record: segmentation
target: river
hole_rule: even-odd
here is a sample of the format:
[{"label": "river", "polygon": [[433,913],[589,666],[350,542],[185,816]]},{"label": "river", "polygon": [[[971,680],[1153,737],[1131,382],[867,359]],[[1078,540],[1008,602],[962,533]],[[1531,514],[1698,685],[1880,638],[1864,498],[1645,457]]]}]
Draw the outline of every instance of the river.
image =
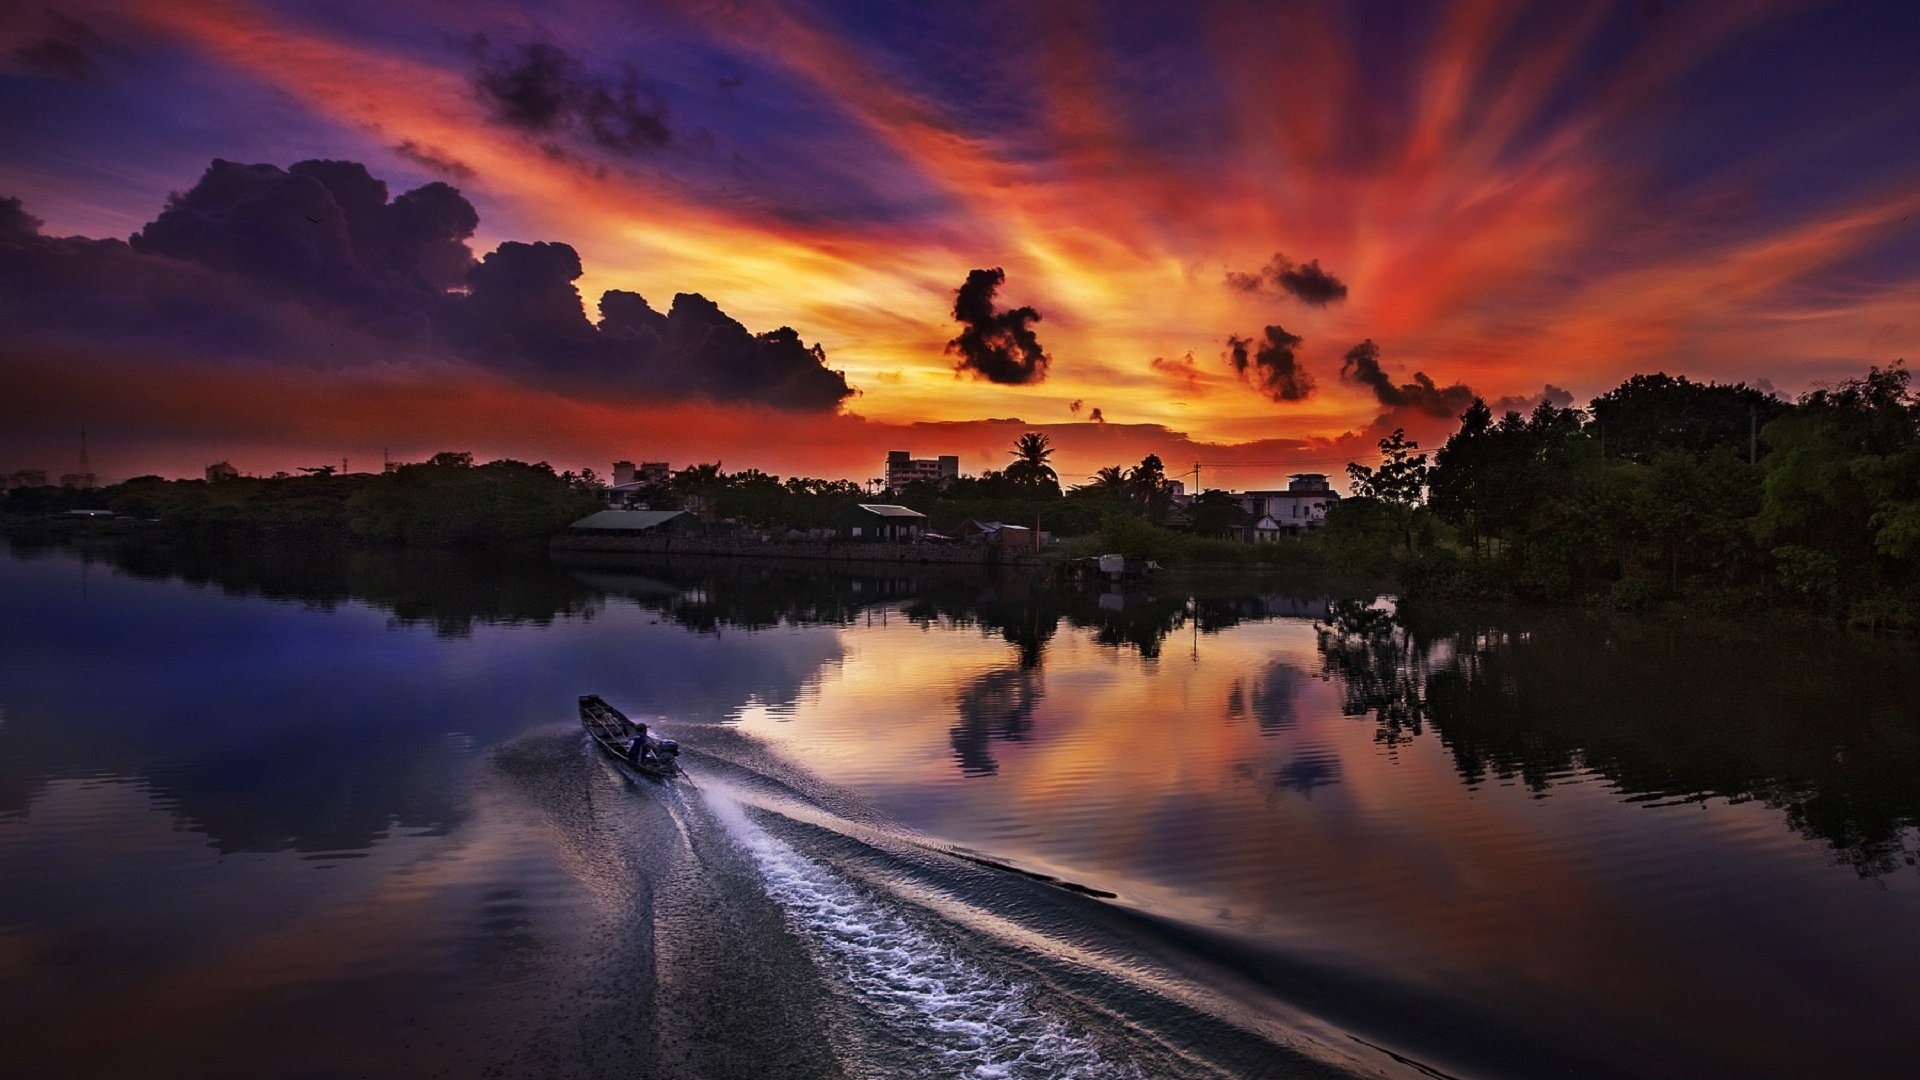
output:
[{"label": "river", "polygon": [[[908,573],[863,576],[748,565],[577,564],[412,552],[15,547],[0,557],[0,1036],[11,1075],[837,1077],[1889,1077],[1910,1075],[1920,1012],[1920,648],[1836,632],[1562,612],[1409,610],[1339,583],[1164,581],[1121,588]],[[628,777],[582,738],[574,710],[592,692],[681,742],[686,778],[663,784]]]}]

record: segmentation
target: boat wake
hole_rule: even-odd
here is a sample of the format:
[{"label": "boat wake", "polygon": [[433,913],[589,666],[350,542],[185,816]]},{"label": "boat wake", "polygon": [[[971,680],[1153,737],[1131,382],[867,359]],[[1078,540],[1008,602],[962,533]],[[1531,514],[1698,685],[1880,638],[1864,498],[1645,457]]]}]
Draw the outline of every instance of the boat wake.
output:
[{"label": "boat wake", "polygon": [[[1090,1040],[1033,1003],[1034,989],[990,974],[909,921],[900,912],[756,825],[736,801],[717,791],[706,798],[712,812],[751,857],[772,897],[824,971],[837,976],[856,1007],[884,1025],[909,1057],[893,1075],[936,1075],[1015,1080],[1026,1078],[1125,1078],[1145,1075],[1133,1061],[1108,1060]],[[863,1057],[882,1049],[861,1038]]]},{"label": "boat wake", "polygon": [[1287,1078],[1434,1075],[1360,1043],[1270,994],[1222,952],[1089,886],[1018,866],[991,853],[959,849],[886,818],[854,796],[778,760],[727,729],[682,725],[692,774],[666,782],[630,776],[575,736],[550,746],[533,739],[501,760],[539,804],[591,901],[592,918],[577,920],[578,957],[555,966],[556,1002],[605,1001],[605,1019],[581,1027],[581,1045],[616,1056],[608,1040],[631,1039],[631,1058],[642,1076],[715,1080],[773,1075],[798,1078],[966,1077],[970,1080]]}]

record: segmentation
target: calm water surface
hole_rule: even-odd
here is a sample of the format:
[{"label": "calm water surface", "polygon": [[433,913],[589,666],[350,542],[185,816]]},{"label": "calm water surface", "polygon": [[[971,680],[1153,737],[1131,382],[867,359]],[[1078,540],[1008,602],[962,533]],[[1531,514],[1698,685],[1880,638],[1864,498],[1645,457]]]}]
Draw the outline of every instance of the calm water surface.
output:
[{"label": "calm water surface", "polygon": [[[0,561],[0,1042],[27,1076],[88,1076],[132,1068],[205,1076],[1907,1076],[1920,1017],[1920,688],[1912,643],[1551,613],[1395,612],[1391,601],[1306,583],[1078,591],[1002,581],[676,566],[557,566],[410,554],[17,549]],[[689,781],[663,786],[624,777],[579,738],[573,698],[595,691],[682,741]]]}]

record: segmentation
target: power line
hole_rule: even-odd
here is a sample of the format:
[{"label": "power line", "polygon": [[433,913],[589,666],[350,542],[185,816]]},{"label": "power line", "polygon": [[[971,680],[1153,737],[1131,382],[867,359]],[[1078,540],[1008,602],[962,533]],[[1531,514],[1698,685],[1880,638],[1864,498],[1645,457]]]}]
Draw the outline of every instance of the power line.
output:
[{"label": "power line", "polygon": [[1196,463],[1206,467],[1282,467],[1305,464],[1345,463],[1349,461],[1366,460],[1366,455],[1341,455],[1336,457],[1310,458],[1295,458],[1286,460],[1264,461],[1200,461]]}]

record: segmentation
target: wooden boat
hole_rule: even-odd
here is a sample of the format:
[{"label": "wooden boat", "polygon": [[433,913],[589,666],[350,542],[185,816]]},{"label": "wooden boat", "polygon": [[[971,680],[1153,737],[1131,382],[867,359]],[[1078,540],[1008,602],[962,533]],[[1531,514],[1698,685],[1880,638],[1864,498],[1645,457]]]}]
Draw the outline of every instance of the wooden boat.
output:
[{"label": "wooden boat", "polygon": [[681,774],[676,758],[679,746],[671,740],[661,740],[654,754],[640,761],[629,755],[628,748],[638,726],[617,709],[596,695],[583,695],[578,699],[581,722],[587,731],[602,748],[627,769],[652,778],[662,779]]}]

